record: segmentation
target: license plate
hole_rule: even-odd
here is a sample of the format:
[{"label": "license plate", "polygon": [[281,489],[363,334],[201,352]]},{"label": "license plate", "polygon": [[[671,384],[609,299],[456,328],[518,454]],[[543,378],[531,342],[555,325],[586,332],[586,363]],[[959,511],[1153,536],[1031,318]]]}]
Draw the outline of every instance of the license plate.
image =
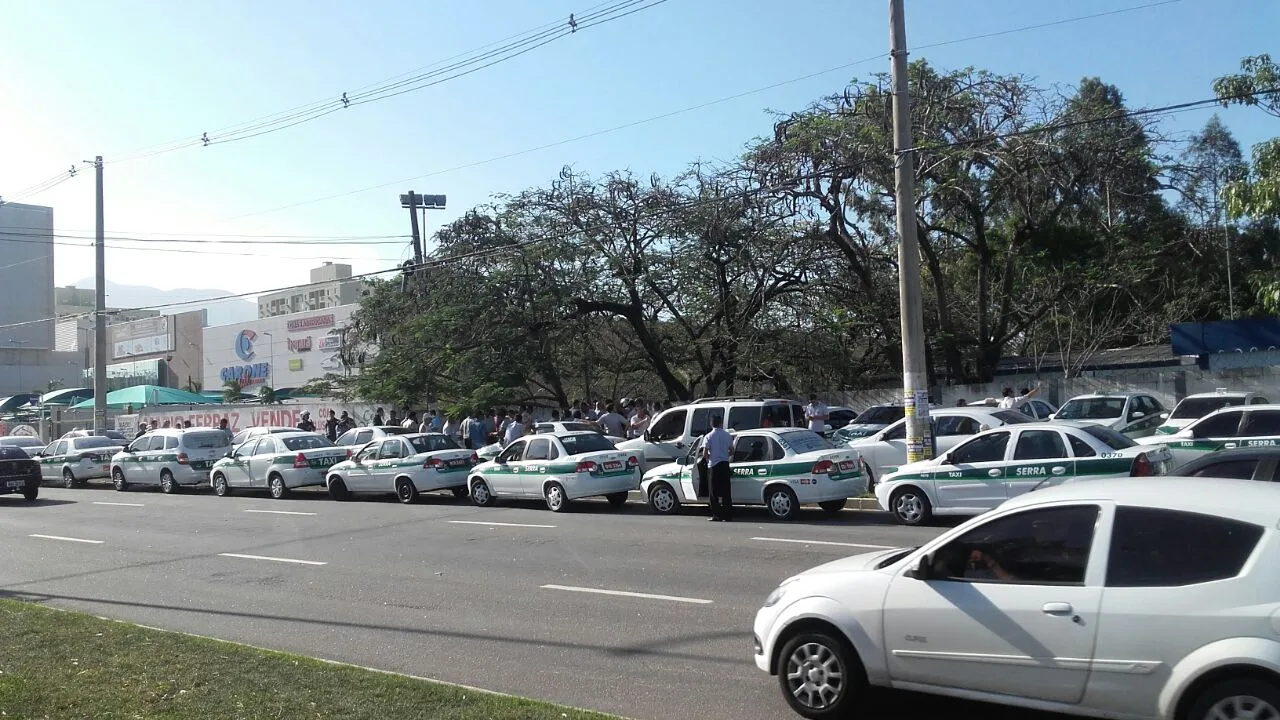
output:
[{"label": "license plate", "polygon": [[452,459],[447,462],[447,466],[453,468],[458,468],[463,467],[469,465],[469,461],[467,459],[463,459]]},{"label": "license plate", "polygon": [[12,489],[25,487],[26,481],[18,480],[20,481],[9,481],[6,483],[6,487]]},{"label": "license plate", "polygon": [[622,463],[619,461],[607,461],[603,463],[604,470],[614,470],[618,469],[622,467]]},{"label": "license plate", "polygon": [[853,470],[854,466],[854,462],[845,460],[840,462],[839,467],[842,472],[847,472]]}]

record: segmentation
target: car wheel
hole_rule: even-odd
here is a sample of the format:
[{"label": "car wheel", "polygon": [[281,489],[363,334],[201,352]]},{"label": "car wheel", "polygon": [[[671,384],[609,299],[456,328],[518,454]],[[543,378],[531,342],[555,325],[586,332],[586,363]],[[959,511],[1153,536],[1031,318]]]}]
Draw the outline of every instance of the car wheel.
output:
[{"label": "car wheel", "polygon": [[222,497],[224,497],[230,494],[231,490],[224,475],[221,473],[215,473],[212,478],[212,484],[215,495]]},{"label": "car wheel", "polygon": [[819,507],[826,512],[833,515],[837,514],[845,508],[847,503],[847,499],[842,499],[820,502]]},{"label": "car wheel", "polygon": [[606,495],[606,498],[609,504],[612,508],[622,508],[627,502],[629,493],[625,491]]},{"label": "car wheel", "polygon": [[170,471],[166,470],[162,470],[160,477],[160,487],[162,492],[168,494],[172,494],[177,492],[179,488],[175,480]]},{"label": "car wheel", "polygon": [[397,497],[402,504],[413,504],[418,498],[418,492],[413,482],[407,478],[398,478],[395,483],[395,490]]},{"label": "car wheel", "polygon": [[767,490],[764,500],[769,513],[774,519],[784,521],[793,519],[797,515],[799,508],[798,500],[794,492],[789,487],[781,486],[776,486]]},{"label": "car wheel", "polygon": [[1207,688],[1194,698],[1187,713],[1181,717],[1185,720],[1275,720],[1280,717],[1280,689],[1275,684],[1259,679],[1246,677],[1218,683]]},{"label": "car wheel", "polygon": [[36,482],[28,483],[24,488],[22,494],[25,501],[30,502],[34,502],[39,496],[40,485],[38,481]]},{"label": "car wheel", "polygon": [[129,485],[122,470],[119,467],[112,470],[112,479],[114,488],[119,492],[123,492],[128,489]]},{"label": "car wheel", "polygon": [[274,499],[283,499],[289,494],[289,490],[284,481],[282,476],[278,474],[273,474],[268,479],[268,487],[270,495]]},{"label": "car wheel", "polygon": [[904,487],[894,492],[890,499],[889,508],[896,521],[901,524],[911,526],[917,526],[927,523],[931,517],[931,504],[924,492],[915,487]]},{"label": "car wheel", "polygon": [[333,500],[338,501],[347,501],[350,497],[350,493],[342,479],[336,475],[330,478],[328,485],[328,493]]},{"label": "car wheel", "polygon": [[62,476],[63,478],[63,487],[69,489],[77,487],[77,482],[73,474],[70,469],[64,469]]},{"label": "car wheel", "polygon": [[854,649],[843,639],[821,631],[800,633],[785,643],[779,653],[777,663],[780,686],[785,699],[794,711],[807,718],[826,718],[847,716],[864,691],[866,683],[865,673]]},{"label": "car wheel", "polygon": [[455,498],[463,498],[468,496],[468,489],[465,487],[455,487],[451,489],[451,491]]},{"label": "car wheel", "polygon": [[569,504],[568,500],[563,487],[559,482],[551,482],[544,488],[544,499],[548,508],[553,512],[562,512],[566,510]]},{"label": "car wheel", "polygon": [[664,482],[658,482],[650,489],[648,497],[648,504],[653,511],[659,514],[673,514],[679,511],[680,502],[672,487]]},{"label": "car wheel", "polygon": [[474,504],[480,507],[488,507],[493,505],[495,500],[486,482],[481,478],[477,477],[472,479],[470,485],[470,495]]}]

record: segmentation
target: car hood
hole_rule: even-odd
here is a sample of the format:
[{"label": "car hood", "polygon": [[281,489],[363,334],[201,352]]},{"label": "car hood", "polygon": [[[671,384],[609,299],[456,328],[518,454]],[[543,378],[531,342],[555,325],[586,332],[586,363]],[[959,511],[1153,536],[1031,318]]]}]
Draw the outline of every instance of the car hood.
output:
[{"label": "car hood", "polygon": [[659,478],[665,478],[678,477],[681,473],[685,466],[674,462],[663,464],[651,469],[643,475],[643,480],[647,481]]},{"label": "car hood", "polygon": [[860,439],[875,434],[889,425],[876,423],[852,423],[838,429],[841,434],[852,439]]},{"label": "car hood", "polygon": [[615,442],[615,445],[618,450],[629,451],[634,451],[643,450],[646,446],[646,441],[642,438],[634,438],[636,439],[624,440],[619,442]]},{"label": "car hood", "polygon": [[1177,442],[1191,439],[1183,437],[1176,437],[1171,434],[1160,434],[1136,438],[1132,438],[1133,442],[1141,446],[1161,446],[1166,445],[1171,442]]},{"label": "car hood", "polygon": [[823,564],[804,571],[799,575],[808,576],[844,572],[863,572],[875,569],[877,565],[893,555],[911,551],[910,546],[888,550],[881,550],[850,556]]},{"label": "car hood", "polygon": [[1117,417],[1118,418],[1092,419],[1072,419],[1072,421],[1084,424],[1106,427],[1112,427],[1121,419]]}]

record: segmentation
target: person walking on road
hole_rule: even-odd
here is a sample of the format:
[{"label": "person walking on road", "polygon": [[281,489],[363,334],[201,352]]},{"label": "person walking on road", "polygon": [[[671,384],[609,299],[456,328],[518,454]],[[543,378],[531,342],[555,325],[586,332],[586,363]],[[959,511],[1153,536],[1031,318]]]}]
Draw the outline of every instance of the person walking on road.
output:
[{"label": "person walking on road", "polygon": [[824,403],[820,402],[816,394],[810,394],[809,399],[809,404],[804,407],[806,420],[808,421],[808,429],[813,432],[821,433],[825,431],[830,412],[828,406]]},{"label": "person walking on road", "polygon": [[731,450],[732,437],[723,427],[723,418],[719,414],[711,417],[712,430],[707,434],[705,444],[707,456],[707,463],[710,475],[710,520],[727,522],[732,520],[731,476],[729,463]]}]

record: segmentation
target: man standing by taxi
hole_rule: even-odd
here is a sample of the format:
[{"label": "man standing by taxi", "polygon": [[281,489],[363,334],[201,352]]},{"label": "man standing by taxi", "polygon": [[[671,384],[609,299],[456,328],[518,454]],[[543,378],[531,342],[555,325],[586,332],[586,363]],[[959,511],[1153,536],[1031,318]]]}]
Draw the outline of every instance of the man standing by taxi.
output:
[{"label": "man standing by taxi", "polygon": [[829,409],[827,405],[819,401],[816,394],[810,394],[809,399],[809,404],[805,406],[804,410],[809,430],[820,434],[824,432],[829,418]]},{"label": "man standing by taxi", "polygon": [[731,450],[732,437],[723,427],[723,417],[717,414],[711,417],[712,430],[706,436],[705,449],[710,477],[710,520],[727,522],[732,520],[731,476],[729,463]]}]

